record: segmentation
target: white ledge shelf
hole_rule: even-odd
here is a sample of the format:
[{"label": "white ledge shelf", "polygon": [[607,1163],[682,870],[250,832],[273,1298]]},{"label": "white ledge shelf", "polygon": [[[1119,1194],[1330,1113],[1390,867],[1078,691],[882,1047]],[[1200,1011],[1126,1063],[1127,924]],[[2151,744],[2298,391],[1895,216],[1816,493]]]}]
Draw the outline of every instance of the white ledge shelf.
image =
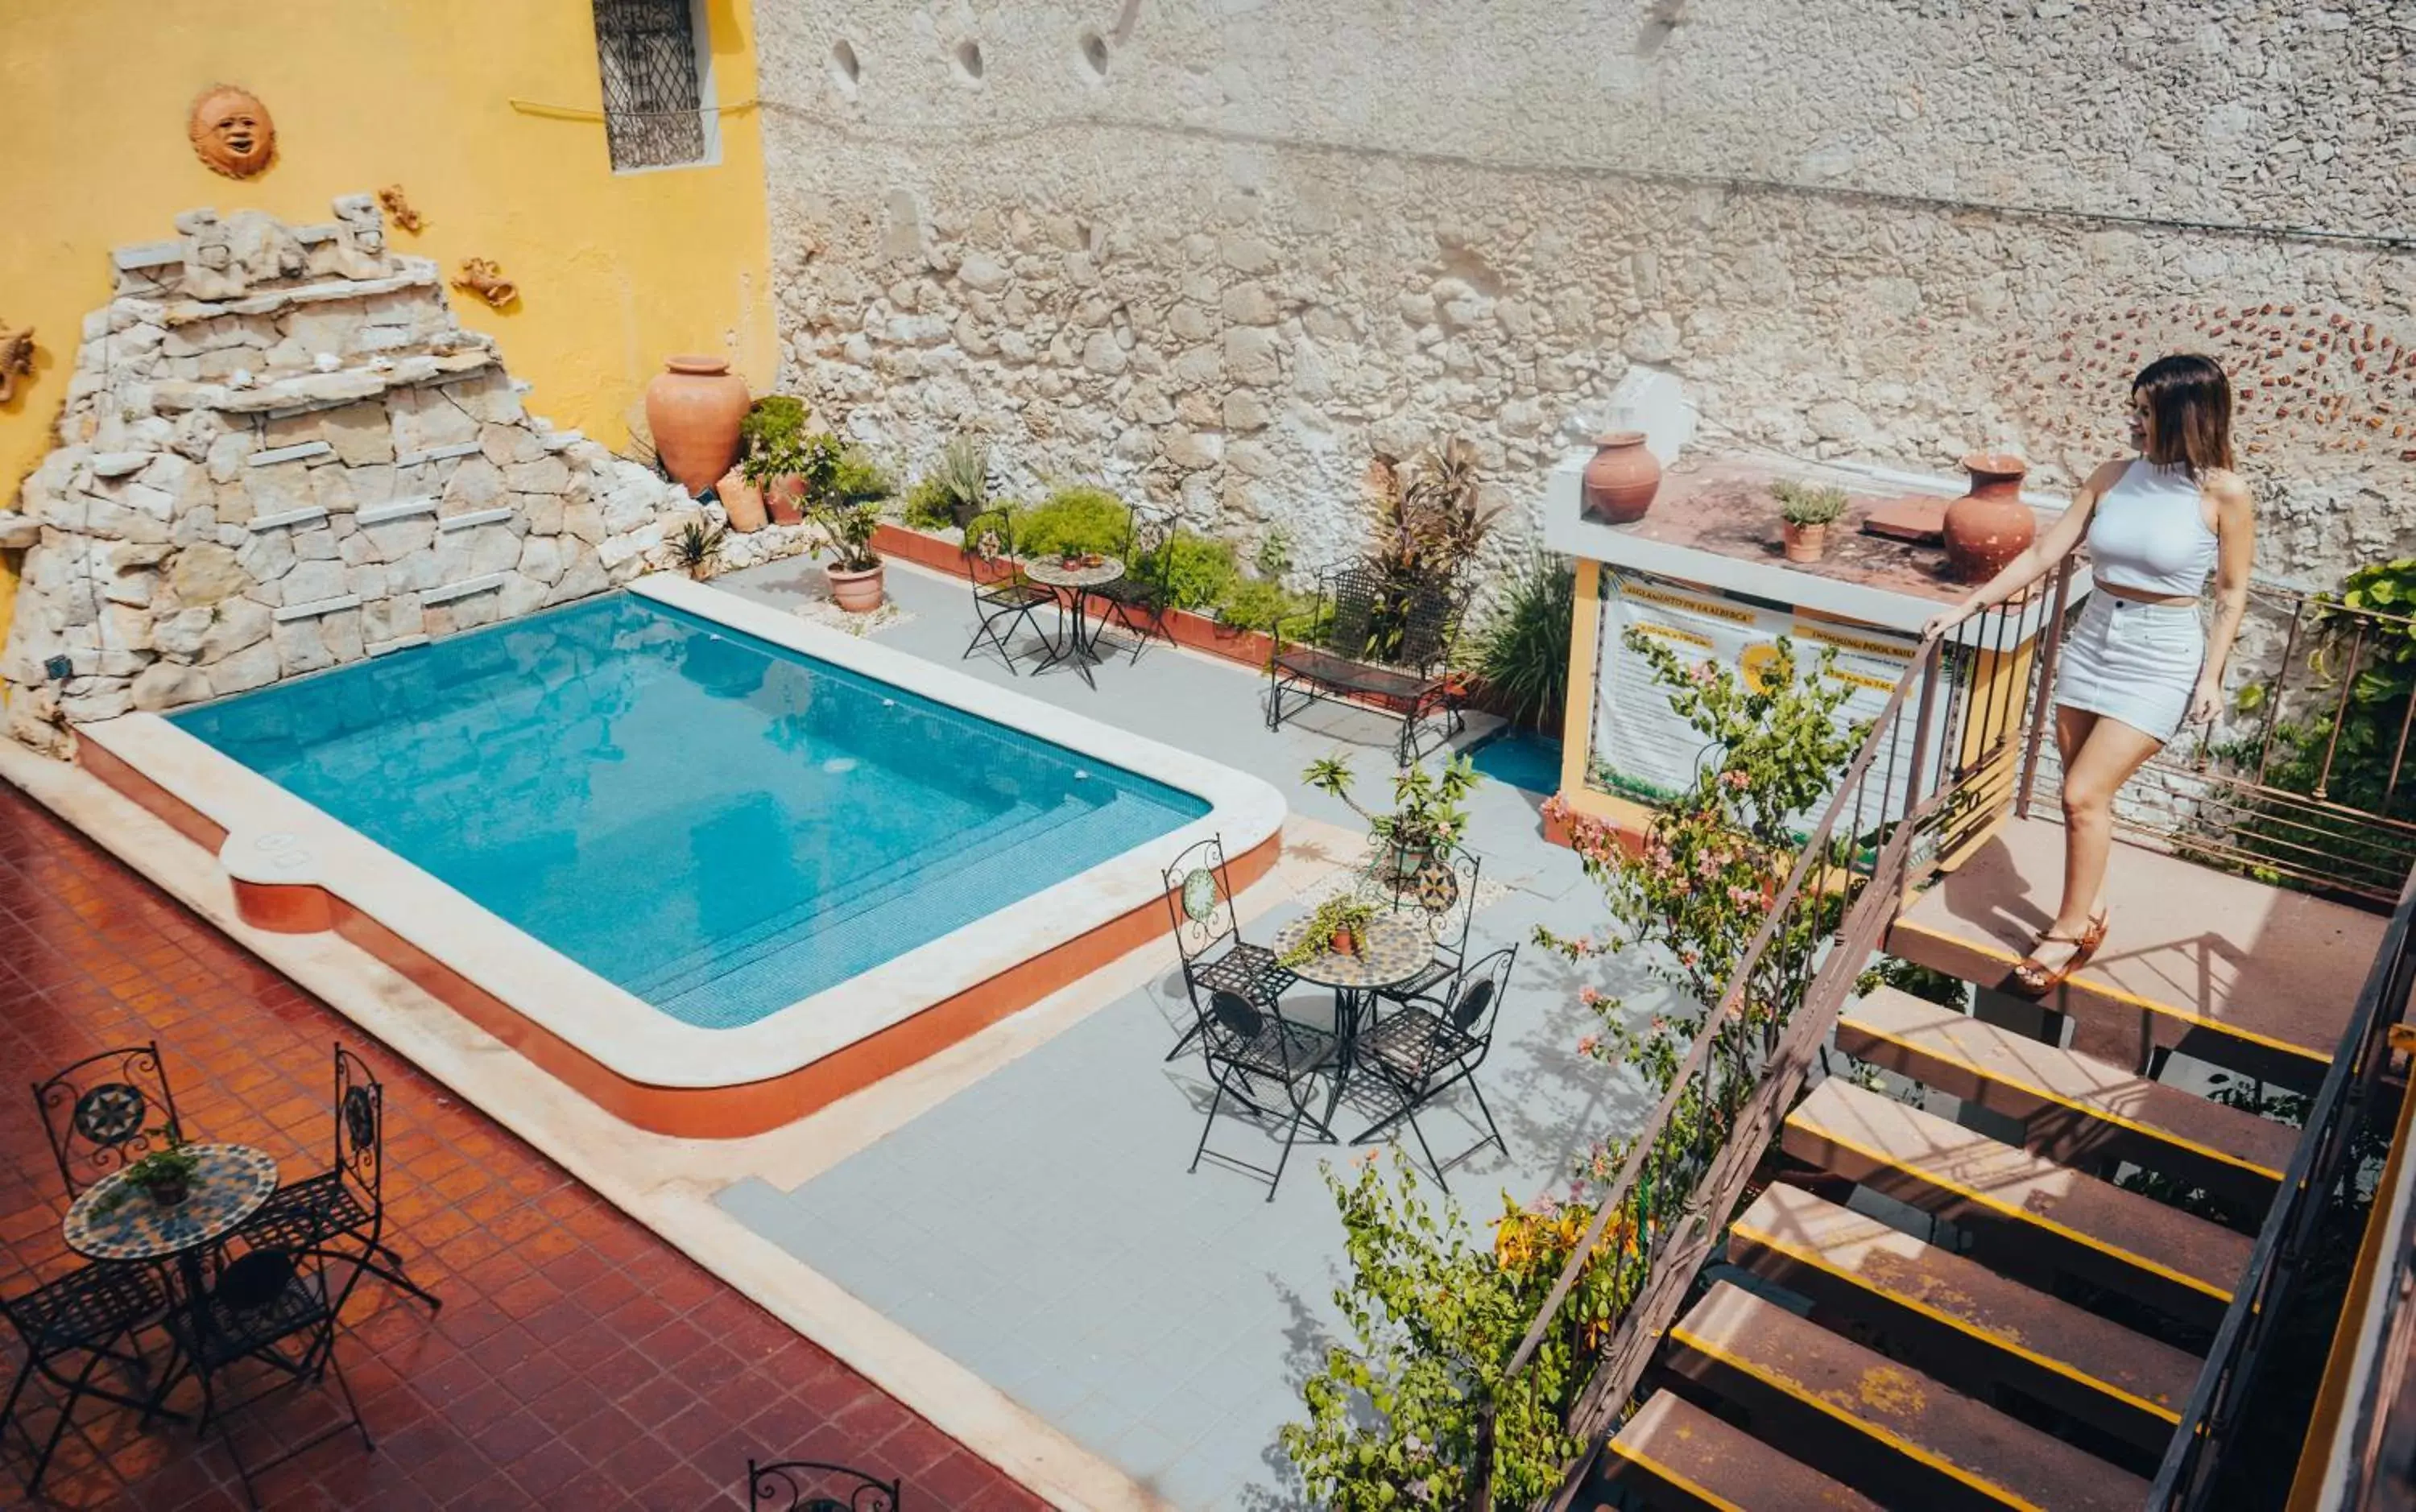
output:
[{"label": "white ledge shelf", "polygon": [[285,622],[313,618],[357,607],[363,603],[358,594],[347,594],[335,597],[282,606],[274,611],[275,621]]},{"label": "white ledge shelf", "polygon": [[507,574],[498,572],[425,591],[420,597],[423,606],[441,605],[498,589],[506,581]]},{"label": "white ledge shelf", "polygon": [[329,512],[325,506],[312,506],[268,515],[253,516],[247,527],[253,533],[313,523],[328,518]]},{"label": "white ledge shelf", "polygon": [[247,458],[247,465],[253,467],[266,466],[283,462],[334,455],[333,445],[325,441],[314,441],[251,453]]},{"label": "white ledge shelf", "polygon": [[453,531],[471,529],[482,525],[507,521],[513,517],[514,512],[510,507],[497,507],[442,517],[438,523],[439,531]]},{"label": "white ledge shelf", "polygon": [[426,514],[434,514],[438,508],[438,501],[433,495],[392,501],[385,503],[357,508],[355,516],[357,523],[364,526],[385,523]]},{"label": "white ledge shelf", "polygon": [[419,451],[397,455],[394,465],[400,468],[418,466],[436,461],[466,457],[480,452],[483,446],[477,442],[466,442],[430,448]]}]

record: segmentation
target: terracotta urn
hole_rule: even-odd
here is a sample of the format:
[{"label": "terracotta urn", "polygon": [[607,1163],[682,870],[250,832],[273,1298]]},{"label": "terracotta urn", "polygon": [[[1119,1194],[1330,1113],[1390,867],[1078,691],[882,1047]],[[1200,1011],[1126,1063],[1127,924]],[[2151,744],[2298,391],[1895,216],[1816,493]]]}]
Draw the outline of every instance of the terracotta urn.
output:
[{"label": "terracotta urn", "polygon": [[856,572],[833,567],[826,569],[835,602],[842,610],[853,613],[868,613],[878,609],[883,602],[883,564]]},{"label": "terracotta urn", "polygon": [[762,529],[767,521],[765,503],[761,491],[746,479],[740,471],[733,467],[724,473],[715,485],[715,490],[728,516],[730,529],[740,533],[750,533]]},{"label": "terracotta urn", "polygon": [[650,381],[645,393],[645,413],[658,457],[667,472],[693,495],[702,495],[731,468],[738,454],[741,424],[751,403],[744,379],[731,373],[728,359],[699,355],[669,357],[664,371]]},{"label": "terracotta urn", "polygon": [[1583,470],[1583,514],[1590,518],[1614,525],[1635,522],[1646,516],[1661,480],[1661,467],[1645,445],[1645,434],[1635,430],[1606,433],[1596,439],[1596,453]]},{"label": "terracotta urn", "polygon": [[2035,513],[2019,497],[2027,465],[2021,458],[2004,454],[1971,454],[1961,460],[1971,480],[1968,494],[1952,502],[1945,511],[1943,535],[1953,576],[1966,582],[1984,582],[2026,549],[2036,536]]},{"label": "terracotta urn", "polygon": [[1785,560],[1802,563],[1819,562],[1825,554],[1830,526],[1826,523],[1803,524],[1782,521]]},{"label": "terracotta urn", "polygon": [[772,524],[795,525],[802,523],[805,517],[802,502],[805,480],[793,474],[774,478],[763,494]]}]

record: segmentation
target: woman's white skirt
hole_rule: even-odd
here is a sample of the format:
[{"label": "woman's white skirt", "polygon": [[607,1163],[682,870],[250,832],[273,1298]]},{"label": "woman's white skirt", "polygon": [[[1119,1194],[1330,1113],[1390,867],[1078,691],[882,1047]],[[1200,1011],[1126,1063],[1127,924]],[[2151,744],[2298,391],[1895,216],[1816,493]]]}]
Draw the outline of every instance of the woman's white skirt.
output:
[{"label": "woman's white skirt", "polygon": [[2061,649],[2056,700],[2059,704],[2119,720],[2165,743],[2169,741],[2185,717],[2205,652],[2205,635],[2197,605],[2138,604],[2101,591],[2089,596]]}]

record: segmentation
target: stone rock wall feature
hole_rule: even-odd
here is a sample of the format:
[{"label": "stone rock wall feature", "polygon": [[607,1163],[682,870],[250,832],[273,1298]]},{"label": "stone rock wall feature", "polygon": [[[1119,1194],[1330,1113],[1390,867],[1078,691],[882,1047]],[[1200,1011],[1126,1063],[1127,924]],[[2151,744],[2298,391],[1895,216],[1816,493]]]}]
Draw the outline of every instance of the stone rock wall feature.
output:
[{"label": "stone rock wall feature", "polygon": [[[345,196],[329,225],[291,227],[259,212],[189,211],[174,240],[119,249],[113,299],[85,320],[56,446],[24,483],[18,537],[29,549],[0,676],[9,684],[8,734],[47,750],[66,743],[65,725],[233,694],[603,591],[667,559],[666,542],[702,509],[677,487],[527,412],[491,339],[457,324],[433,262],[387,254],[368,197]],[[802,548],[791,535],[748,545],[750,558]]]},{"label": "stone rock wall feature", "polygon": [[[2252,235],[2195,221],[2405,238],[2416,105],[2408,60],[2416,31],[2405,0],[1950,4],[1943,0],[1498,1],[1458,7],[1349,0],[1291,6],[1176,0],[1142,7],[1104,78],[1068,76],[1091,0],[1045,0],[949,10],[848,1],[761,8],[759,40],[784,382],[843,413],[858,438],[924,463],[958,427],[988,433],[1024,486],[1091,478],[1178,505],[1189,522],[1247,542],[1279,526],[1310,567],[1361,547],[1356,476],[1367,455],[1456,431],[1476,442],[1490,478],[1525,510],[1632,365],[1674,373],[1701,408],[1705,439],[1950,473],[1966,450],[2020,451],[2042,485],[2069,483],[2123,449],[2126,378],[2166,349],[2210,349],[2239,371],[2246,468],[2268,503],[2259,573],[2327,587],[2354,562],[2408,549],[2416,516],[2416,255],[2402,243]],[[977,30],[988,66],[977,92],[950,81],[947,47]],[[824,67],[838,40],[877,67],[842,95]]]}]

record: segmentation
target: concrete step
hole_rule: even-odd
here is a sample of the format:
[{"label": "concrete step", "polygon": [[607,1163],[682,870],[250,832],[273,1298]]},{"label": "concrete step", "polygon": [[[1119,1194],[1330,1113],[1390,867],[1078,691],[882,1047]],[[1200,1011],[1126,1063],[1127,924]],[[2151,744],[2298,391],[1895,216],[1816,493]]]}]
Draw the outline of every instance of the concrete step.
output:
[{"label": "concrete step", "polygon": [[1880,1505],[1751,1437],[1747,1433],[1666,1390],[1651,1397],[1610,1442],[1607,1474],[1611,1483],[1658,1512],[1880,1512]]},{"label": "concrete step", "polygon": [[2146,1483],[2091,1455],[1735,1286],[1718,1282],[1671,1330],[1669,1362],[1672,1371],[1745,1410],[1754,1437],[1886,1505],[1933,1512],[2136,1512],[2145,1502]]},{"label": "concrete step", "polygon": [[[2137,846],[2114,845],[2106,883],[2111,930],[2100,955],[2046,1001],[2075,1020],[2074,1048],[2111,1064],[2145,1070],[2155,1049],[2172,1049],[2306,1092],[2318,1084],[2332,1058],[2382,932],[2381,917],[2221,872]],[[2061,826],[2036,818],[2007,821],[1994,837],[1900,915],[1884,946],[1890,952],[1989,988],[1999,985],[2051,920],[2061,893]]]},{"label": "concrete step", "polygon": [[2254,1245],[2250,1238],[1832,1076],[1808,1095],[1788,1117],[1782,1137],[1787,1153],[1954,1222],[1979,1236],[1999,1267],[2024,1276],[2056,1270],[2084,1278],[2193,1325],[2211,1327],[2219,1321]]},{"label": "concrete step", "polygon": [[1955,1388],[1986,1400],[2001,1385],[2155,1454],[2164,1450],[2203,1361],[1823,1198],[1789,1186],[1767,1188],[1729,1230],[1728,1260],[1873,1329],[1890,1349]]},{"label": "concrete step", "polygon": [[2299,1136],[2297,1130],[2154,1081],[2077,1052],[2064,1050],[1894,989],[1882,988],[1849,1005],[1837,1026],[1836,1044],[1845,1053],[2023,1122],[2028,1148],[2067,1164],[2115,1156],[2241,1199],[2260,1213],[2283,1179]]}]

